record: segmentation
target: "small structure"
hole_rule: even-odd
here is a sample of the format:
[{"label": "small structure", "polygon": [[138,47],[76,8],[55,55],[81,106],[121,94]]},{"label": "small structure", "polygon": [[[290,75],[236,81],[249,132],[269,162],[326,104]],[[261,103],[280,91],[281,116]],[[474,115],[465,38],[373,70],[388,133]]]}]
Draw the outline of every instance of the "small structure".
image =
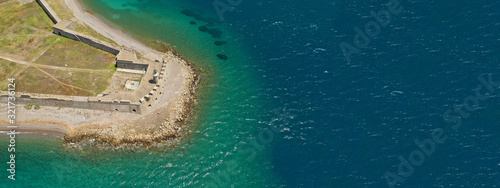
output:
[{"label": "small structure", "polygon": [[129,90],[134,90],[138,88],[140,83],[141,82],[130,80],[128,80],[125,85],[125,88]]},{"label": "small structure", "polygon": [[158,78],[159,74],[157,70],[156,69],[152,72],[154,73],[153,76],[153,83],[156,84],[158,83]]},{"label": "small structure", "polygon": [[135,53],[134,52],[123,49],[117,54],[116,59],[116,64],[118,68],[128,69],[141,70],[146,70],[149,64],[149,63],[141,61],[143,60],[138,60]]},{"label": "small structure", "polygon": [[64,19],[53,26],[54,33],[58,35],[62,35],[64,34],[66,29],[72,30],[76,27],[74,22],[70,20],[66,19]]}]

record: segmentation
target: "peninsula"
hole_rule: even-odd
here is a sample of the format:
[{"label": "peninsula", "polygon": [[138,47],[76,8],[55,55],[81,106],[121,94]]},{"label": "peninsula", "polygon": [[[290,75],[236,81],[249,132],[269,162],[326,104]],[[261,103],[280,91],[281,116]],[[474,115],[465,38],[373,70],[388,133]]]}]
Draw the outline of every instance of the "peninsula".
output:
[{"label": "peninsula", "polygon": [[[85,10],[77,0],[7,0],[0,2],[0,14],[7,14],[15,9],[27,11],[24,18],[9,17],[6,22],[14,23],[11,19],[22,19],[15,22],[23,24],[1,27],[0,50],[1,76],[0,113],[7,114],[8,92],[6,79],[15,77],[17,86],[16,97],[16,124],[18,131],[33,132],[42,132],[63,135],[67,145],[78,145],[82,143],[112,147],[163,145],[177,141],[189,131],[185,128],[185,121],[195,100],[195,90],[199,77],[196,73],[196,67],[182,56],[173,50],[157,51],[107,24],[91,13]],[[26,50],[9,50],[20,37],[29,38]],[[0,130],[5,130],[9,122],[7,117],[0,116]]]}]

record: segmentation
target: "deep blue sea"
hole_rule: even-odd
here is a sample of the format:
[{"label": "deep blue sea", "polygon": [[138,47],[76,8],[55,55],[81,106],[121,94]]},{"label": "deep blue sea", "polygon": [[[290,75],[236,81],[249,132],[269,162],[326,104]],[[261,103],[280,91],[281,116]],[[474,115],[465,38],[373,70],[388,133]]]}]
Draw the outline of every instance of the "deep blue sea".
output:
[{"label": "deep blue sea", "polygon": [[[500,187],[500,1],[374,0],[359,1],[326,0],[320,1],[286,0],[263,1],[233,0],[186,0],[182,1],[138,0],[87,0],[83,2],[88,10],[128,33],[144,41],[161,40],[174,47],[204,70],[198,103],[190,125],[194,133],[174,148],[154,150],[139,150],[135,153],[118,151],[75,151],[63,148],[60,141],[53,138],[42,138],[47,142],[37,142],[27,137],[25,149],[20,149],[19,181],[1,185],[67,187],[78,185],[90,187],[346,187]],[[202,25],[212,30],[215,34],[199,31]],[[225,54],[229,59],[221,61],[216,54]],[[216,46],[215,41],[225,41],[224,45]]]}]

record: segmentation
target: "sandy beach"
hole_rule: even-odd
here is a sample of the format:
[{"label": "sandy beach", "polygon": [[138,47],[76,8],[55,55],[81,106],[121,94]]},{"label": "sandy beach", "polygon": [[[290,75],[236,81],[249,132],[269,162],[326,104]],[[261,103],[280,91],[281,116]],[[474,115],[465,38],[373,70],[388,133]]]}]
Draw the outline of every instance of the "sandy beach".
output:
[{"label": "sandy beach", "polygon": [[[44,106],[37,110],[28,110],[18,105],[16,111],[16,124],[19,130],[30,132],[38,132],[59,135],[65,135],[66,142],[77,142],[87,139],[98,140],[100,144],[109,144],[116,145],[122,143],[149,143],[154,140],[160,142],[164,140],[178,138],[184,126],[183,122],[189,113],[190,106],[194,99],[195,95],[193,91],[197,77],[191,64],[174,52],[162,53],[148,47],[144,44],[119,30],[112,27],[92,14],[86,13],[79,1],[65,0],[66,5],[74,14],[76,21],[88,25],[99,33],[113,40],[124,48],[129,49],[141,54],[151,61],[164,59],[167,63],[164,86],[160,88],[161,96],[154,102],[157,104],[140,114],[82,109],[64,108]],[[0,104],[0,113],[7,113],[6,104]],[[0,124],[7,125],[7,117],[1,116]],[[0,131],[9,131],[5,126],[1,126]]]}]

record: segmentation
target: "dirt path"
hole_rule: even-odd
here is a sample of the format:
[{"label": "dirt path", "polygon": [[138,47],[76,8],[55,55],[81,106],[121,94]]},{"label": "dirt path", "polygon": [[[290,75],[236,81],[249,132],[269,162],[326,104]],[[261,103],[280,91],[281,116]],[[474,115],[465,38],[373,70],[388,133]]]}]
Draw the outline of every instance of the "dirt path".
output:
[{"label": "dirt path", "polygon": [[13,62],[20,64],[25,65],[18,73],[19,74],[24,71],[29,67],[33,67],[55,80],[62,85],[72,88],[88,92],[94,94],[92,95],[96,95],[96,93],[92,91],[75,86],[68,84],[65,83],[61,81],[54,76],[41,69],[42,68],[54,69],[59,70],[72,70],[90,72],[97,71],[95,70],[89,69],[69,68],[59,67],[55,66],[41,65],[28,62],[20,60],[9,58],[4,56],[0,56],[0,58]]},{"label": "dirt path", "polygon": [[65,83],[57,79],[57,78],[43,70],[38,67],[34,67],[37,69],[50,77],[55,80],[62,85],[72,88],[80,90],[86,91],[93,94],[94,95],[96,95],[96,93],[92,91],[88,90],[75,86],[68,84]]}]

